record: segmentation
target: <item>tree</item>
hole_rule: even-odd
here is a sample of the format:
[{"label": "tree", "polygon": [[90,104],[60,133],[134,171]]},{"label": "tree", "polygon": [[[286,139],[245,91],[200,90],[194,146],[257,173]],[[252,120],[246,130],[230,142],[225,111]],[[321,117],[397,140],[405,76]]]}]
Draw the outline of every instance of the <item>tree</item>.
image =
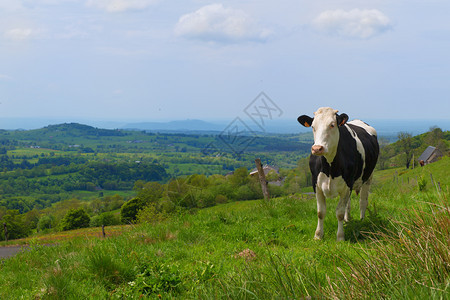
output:
[{"label": "tree", "polygon": [[68,211],[61,221],[60,226],[63,231],[81,228],[84,228],[89,227],[90,219],[89,215],[88,215],[84,209],[85,208],[80,208],[76,209],[72,209]]},{"label": "tree", "polygon": [[234,171],[233,175],[230,176],[229,179],[233,187],[239,187],[247,184],[249,180],[248,170],[244,167],[240,167],[242,168],[239,168]]},{"label": "tree", "polygon": [[405,132],[399,132],[398,136],[397,136],[399,140],[398,143],[400,147],[400,148],[405,154],[405,160],[406,168],[409,169],[410,164],[413,154],[413,142],[411,133]]},{"label": "tree", "polygon": [[128,224],[133,222],[136,220],[136,216],[139,211],[140,210],[144,208],[145,204],[140,198],[133,198],[122,205],[120,213],[121,217],[121,222],[125,224]]},{"label": "tree", "polygon": [[149,182],[142,184],[142,182],[140,183],[135,185],[135,188],[134,188],[137,192],[140,199],[147,204],[150,203],[156,203],[162,198],[164,191],[164,186],[160,184],[157,182]]},{"label": "tree", "polygon": [[55,227],[55,217],[52,215],[43,215],[39,220],[37,224],[37,228],[38,232],[47,232],[53,228]]},{"label": "tree", "polygon": [[23,215],[20,214],[18,210],[7,210],[1,221],[2,226],[0,230],[0,238],[5,239],[4,231],[3,228],[3,224],[7,223],[6,224],[8,232],[8,239],[16,239],[26,237],[30,232],[30,228],[26,226]]}]

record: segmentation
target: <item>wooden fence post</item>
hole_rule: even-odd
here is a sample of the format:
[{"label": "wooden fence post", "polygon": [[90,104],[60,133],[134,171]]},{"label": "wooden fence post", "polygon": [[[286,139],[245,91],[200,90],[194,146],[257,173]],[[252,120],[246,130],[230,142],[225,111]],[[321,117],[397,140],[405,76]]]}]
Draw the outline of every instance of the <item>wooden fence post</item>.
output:
[{"label": "wooden fence post", "polygon": [[264,197],[265,200],[268,201],[270,200],[270,197],[268,189],[267,183],[264,172],[263,167],[262,167],[260,158],[258,158],[254,160],[257,168],[260,182],[262,190]]},{"label": "wooden fence post", "polygon": [[4,229],[5,239],[6,243],[8,240],[8,235],[7,224],[5,223],[3,223]]}]

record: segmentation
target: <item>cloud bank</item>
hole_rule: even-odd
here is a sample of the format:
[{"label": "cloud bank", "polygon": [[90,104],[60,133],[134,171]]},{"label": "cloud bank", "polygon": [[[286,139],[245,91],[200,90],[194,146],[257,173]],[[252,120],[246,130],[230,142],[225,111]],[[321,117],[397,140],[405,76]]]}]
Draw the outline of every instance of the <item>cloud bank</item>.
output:
[{"label": "cloud bank", "polygon": [[249,41],[264,42],[271,35],[271,31],[267,29],[261,29],[250,16],[247,15],[244,11],[230,8],[226,8],[221,4],[212,4],[203,7],[194,12],[181,16],[174,30],[176,35],[192,39],[196,39],[205,41],[222,42],[236,42]]},{"label": "cloud bank", "polygon": [[380,11],[375,9],[365,10],[355,9],[348,11],[339,9],[337,10],[332,10],[324,11],[313,20],[313,27],[319,31],[326,34],[348,38],[364,39],[368,39],[381,34],[391,29],[392,29],[392,23],[388,17]]}]

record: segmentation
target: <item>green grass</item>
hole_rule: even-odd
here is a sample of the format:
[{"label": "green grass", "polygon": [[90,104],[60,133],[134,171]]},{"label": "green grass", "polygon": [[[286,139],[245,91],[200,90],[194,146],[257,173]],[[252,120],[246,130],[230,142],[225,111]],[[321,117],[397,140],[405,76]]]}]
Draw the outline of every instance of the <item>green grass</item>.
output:
[{"label": "green grass", "polygon": [[315,198],[311,195],[297,195],[273,199],[268,204],[261,200],[236,202],[176,215],[161,223],[130,226],[118,235],[104,239],[76,231],[68,237],[57,239],[58,245],[50,247],[43,246],[35,239],[30,250],[0,263],[0,299],[81,299],[121,299],[158,298],[201,299],[220,298],[243,299],[299,299],[308,297],[342,299],[448,299],[450,286],[449,249],[450,216],[448,207],[448,158],[434,165],[405,172],[398,176],[415,176],[431,170],[435,179],[442,182],[442,192],[432,187],[420,192],[414,180],[399,182],[391,180],[395,174],[383,174],[384,180],[377,181],[369,198],[369,212],[365,221],[358,221],[357,197],[353,198],[352,221],[346,224],[346,242],[336,243],[337,222],[334,215],[337,199],[327,200],[324,241],[312,240],[317,221]]}]

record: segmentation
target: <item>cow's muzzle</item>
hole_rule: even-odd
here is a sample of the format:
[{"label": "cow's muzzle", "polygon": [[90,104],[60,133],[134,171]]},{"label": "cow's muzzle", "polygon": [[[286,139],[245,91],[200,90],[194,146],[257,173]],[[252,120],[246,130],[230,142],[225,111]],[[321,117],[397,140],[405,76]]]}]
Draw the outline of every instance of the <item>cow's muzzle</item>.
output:
[{"label": "cow's muzzle", "polygon": [[313,155],[317,155],[319,156],[324,154],[324,147],[319,145],[313,145],[311,148],[311,152]]}]

